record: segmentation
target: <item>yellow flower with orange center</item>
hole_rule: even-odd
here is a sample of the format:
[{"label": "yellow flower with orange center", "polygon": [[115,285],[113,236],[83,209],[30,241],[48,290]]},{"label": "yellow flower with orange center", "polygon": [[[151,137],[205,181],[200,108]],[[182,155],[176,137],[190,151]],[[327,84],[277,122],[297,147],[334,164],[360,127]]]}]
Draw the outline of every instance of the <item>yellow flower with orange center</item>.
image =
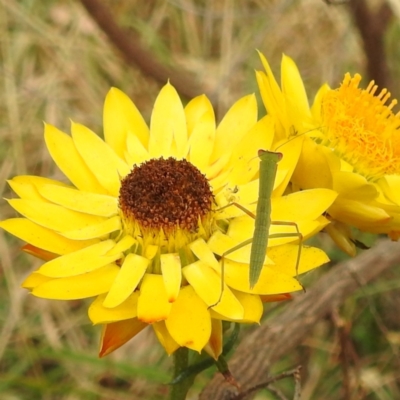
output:
[{"label": "yellow flower with orange center", "polygon": [[312,107],[309,106],[305,89],[299,72],[294,62],[288,57],[284,56],[282,60],[282,89],[277,84],[266,59],[260,55],[267,73],[257,71],[257,77],[263,100],[268,112],[275,121],[275,126],[281,137],[288,138],[298,135],[305,135],[302,151],[291,179],[292,191],[316,188],[330,188],[338,193],[338,197],[327,212],[332,223],[325,228],[341,249],[351,255],[355,255],[356,250],[350,227],[355,227],[365,232],[384,233],[397,240],[400,235],[400,202],[397,194],[400,189],[400,183],[397,175],[400,170],[400,145],[399,136],[400,116],[392,113],[396,100],[385,106],[390,96],[385,88],[376,96],[377,88],[372,81],[365,90],[358,88],[361,77],[357,74],[353,79],[347,73],[340,89],[332,90],[326,85],[322,86],[316,96]]},{"label": "yellow flower with orange center", "polygon": [[[205,96],[196,97],[184,108],[175,89],[168,83],[161,91],[155,103],[149,129],[136,107],[124,93],[114,87],[107,95],[104,108],[104,141],[84,125],[72,122],[71,136],[50,125],[45,124],[45,141],[52,158],[71,183],[66,183],[35,176],[17,176],[8,182],[19,198],[7,200],[22,217],[0,221],[0,227],[27,242],[23,250],[47,261],[39,269],[28,276],[22,285],[38,297],[63,300],[95,298],[89,308],[89,317],[93,323],[103,325],[100,355],[106,355],[121,346],[150,324],[168,355],[180,347],[207,351],[216,359],[222,352],[222,322],[259,323],[263,311],[262,302],[287,298],[287,293],[303,289],[296,276],[326,263],[327,257],[321,250],[304,246],[298,271],[296,265],[298,246],[294,237],[283,237],[270,240],[267,256],[257,284],[251,289],[249,283],[249,245],[223,257],[223,253],[253,236],[255,220],[230,203],[235,202],[251,211],[255,210],[258,198],[259,164],[258,149],[272,149],[273,125],[269,116],[257,121],[257,107],[254,95],[244,97],[235,103],[217,127],[212,106]],[[272,219],[295,222],[305,238],[310,237],[329,223],[322,215],[337,195],[329,189],[316,189],[282,197],[300,154],[302,138],[287,142],[279,150],[284,156],[279,164],[272,200]],[[270,234],[282,232],[282,226],[272,226]],[[221,274],[221,262],[225,265],[225,275]],[[221,279],[225,285],[221,297]]]}]

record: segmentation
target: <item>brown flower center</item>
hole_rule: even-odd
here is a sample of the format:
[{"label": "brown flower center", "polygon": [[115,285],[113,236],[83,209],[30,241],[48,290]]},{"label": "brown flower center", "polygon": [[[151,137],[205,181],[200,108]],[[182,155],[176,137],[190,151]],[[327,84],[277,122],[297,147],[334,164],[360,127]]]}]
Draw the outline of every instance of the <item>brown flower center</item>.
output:
[{"label": "brown flower center", "polygon": [[198,169],[186,160],[177,160],[171,157],[167,159],[153,159],[133,168],[131,172],[122,180],[119,198],[120,207],[124,218],[137,223],[141,228],[148,229],[163,230],[166,234],[179,228],[191,233],[197,232],[201,220],[211,212],[213,200],[213,195],[207,179]]}]

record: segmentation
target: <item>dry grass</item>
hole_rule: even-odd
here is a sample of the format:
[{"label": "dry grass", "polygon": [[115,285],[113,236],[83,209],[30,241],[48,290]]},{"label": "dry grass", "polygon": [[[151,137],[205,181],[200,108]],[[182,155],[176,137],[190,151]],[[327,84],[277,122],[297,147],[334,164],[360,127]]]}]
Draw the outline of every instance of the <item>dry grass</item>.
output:
[{"label": "dry grass", "polygon": [[[130,95],[146,117],[148,117],[159,86],[139,71],[128,68],[91,20],[78,1],[32,0],[0,0],[0,189],[5,198],[13,196],[5,183],[6,179],[19,174],[31,174],[63,179],[46,151],[42,136],[44,120],[68,132],[70,118],[102,134],[102,102],[110,86],[117,86]],[[216,94],[222,111],[242,95],[257,91],[253,70],[262,68],[254,49],[262,50],[278,73],[282,51],[296,60],[311,96],[324,81],[337,85],[344,73],[363,70],[363,51],[344,6],[328,6],[321,0],[254,0],[245,2],[236,0],[173,0],[167,1],[109,0],[118,22],[129,30],[139,32],[156,57],[168,64],[191,71],[207,89]],[[0,231],[0,322],[0,399],[96,400],[149,399],[165,397],[169,362],[148,330],[119,351],[104,360],[97,360],[98,330],[91,327],[86,315],[87,302],[79,301],[66,303],[36,299],[18,287],[25,276],[39,263],[19,252],[20,242]],[[362,294],[350,300],[342,312],[347,324],[353,325],[349,337],[356,348],[349,373],[351,387],[363,386],[361,394],[350,398],[385,400],[400,398],[398,354],[400,335],[398,307],[400,276],[394,273],[375,286],[378,294]],[[304,399],[340,399],[343,363],[338,357],[337,330],[330,321],[322,321],[299,351],[281,362],[279,369],[300,361],[306,364]],[[13,217],[16,213],[4,202],[0,202],[1,219]],[[389,45],[398,44],[399,32],[398,26],[391,29]],[[399,75],[399,51],[389,62],[393,71]],[[207,374],[198,379],[197,387],[206,381]],[[265,112],[260,105],[260,115]]]}]

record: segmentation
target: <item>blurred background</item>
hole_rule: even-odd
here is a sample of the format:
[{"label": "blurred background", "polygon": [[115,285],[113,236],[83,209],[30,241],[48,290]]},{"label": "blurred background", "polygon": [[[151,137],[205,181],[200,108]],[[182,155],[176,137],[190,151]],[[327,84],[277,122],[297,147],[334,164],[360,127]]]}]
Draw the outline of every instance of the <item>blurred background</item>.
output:
[{"label": "blurred background", "polygon": [[[69,132],[70,119],[82,123],[102,136],[102,110],[104,97],[112,85],[128,93],[148,121],[157,92],[169,77],[184,100],[205,93],[212,99],[219,117],[240,97],[257,91],[254,69],[262,69],[256,48],[265,54],[278,80],[282,52],[292,57],[299,67],[311,102],[318,88],[325,82],[337,88],[346,72],[361,73],[363,88],[372,79],[400,99],[400,0],[251,0],[247,1],[233,0],[0,0],[0,187],[3,198],[13,197],[6,180],[16,175],[27,174],[63,179],[49,157],[43,139],[43,120]],[[2,400],[26,399],[65,400],[85,399],[93,400],[160,399],[166,396],[171,364],[149,329],[105,359],[97,358],[100,329],[89,324],[86,301],[62,302],[41,300],[29,295],[20,285],[26,275],[41,262],[20,252],[21,242],[0,231],[0,396]],[[303,364],[303,400],[367,399],[374,400],[400,399],[400,272],[393,270],[347,300],[338,317],[318,322],[303,345],[276,366],[276,371],[298,364]],[[211,369],[197,378],[190,398],[195,398],[215,370]],[[11,208],[3,200],[0,204],[0,219],[16,216]],[[323,239],[323,244],[334,262],[345,257]],[[290,394],[293,382],[281,382],[281,390]],[[266,391],[257,395],[257,399],[277,399]],[[347,362],[340,357],[344,345],[347,350]],[[259,116],[266,113],[259,100]]]}]

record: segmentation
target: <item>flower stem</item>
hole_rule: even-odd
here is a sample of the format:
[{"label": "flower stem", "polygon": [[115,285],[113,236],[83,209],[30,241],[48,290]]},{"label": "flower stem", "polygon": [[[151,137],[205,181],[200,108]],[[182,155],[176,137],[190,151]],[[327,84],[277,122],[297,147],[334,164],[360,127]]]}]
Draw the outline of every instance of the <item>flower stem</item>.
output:
[{"label": "flower stem", "polygon": [[[195,375],[187,377],[176,383],[172,387],[170,395],[170,400],[185,400],[188,392],[194,381]],[[188,368],[188,358],[189,351],[186,347],[181,347],[173,354],[174,362],[174,374],[173,379],[180,375],[184,370]]]}]

